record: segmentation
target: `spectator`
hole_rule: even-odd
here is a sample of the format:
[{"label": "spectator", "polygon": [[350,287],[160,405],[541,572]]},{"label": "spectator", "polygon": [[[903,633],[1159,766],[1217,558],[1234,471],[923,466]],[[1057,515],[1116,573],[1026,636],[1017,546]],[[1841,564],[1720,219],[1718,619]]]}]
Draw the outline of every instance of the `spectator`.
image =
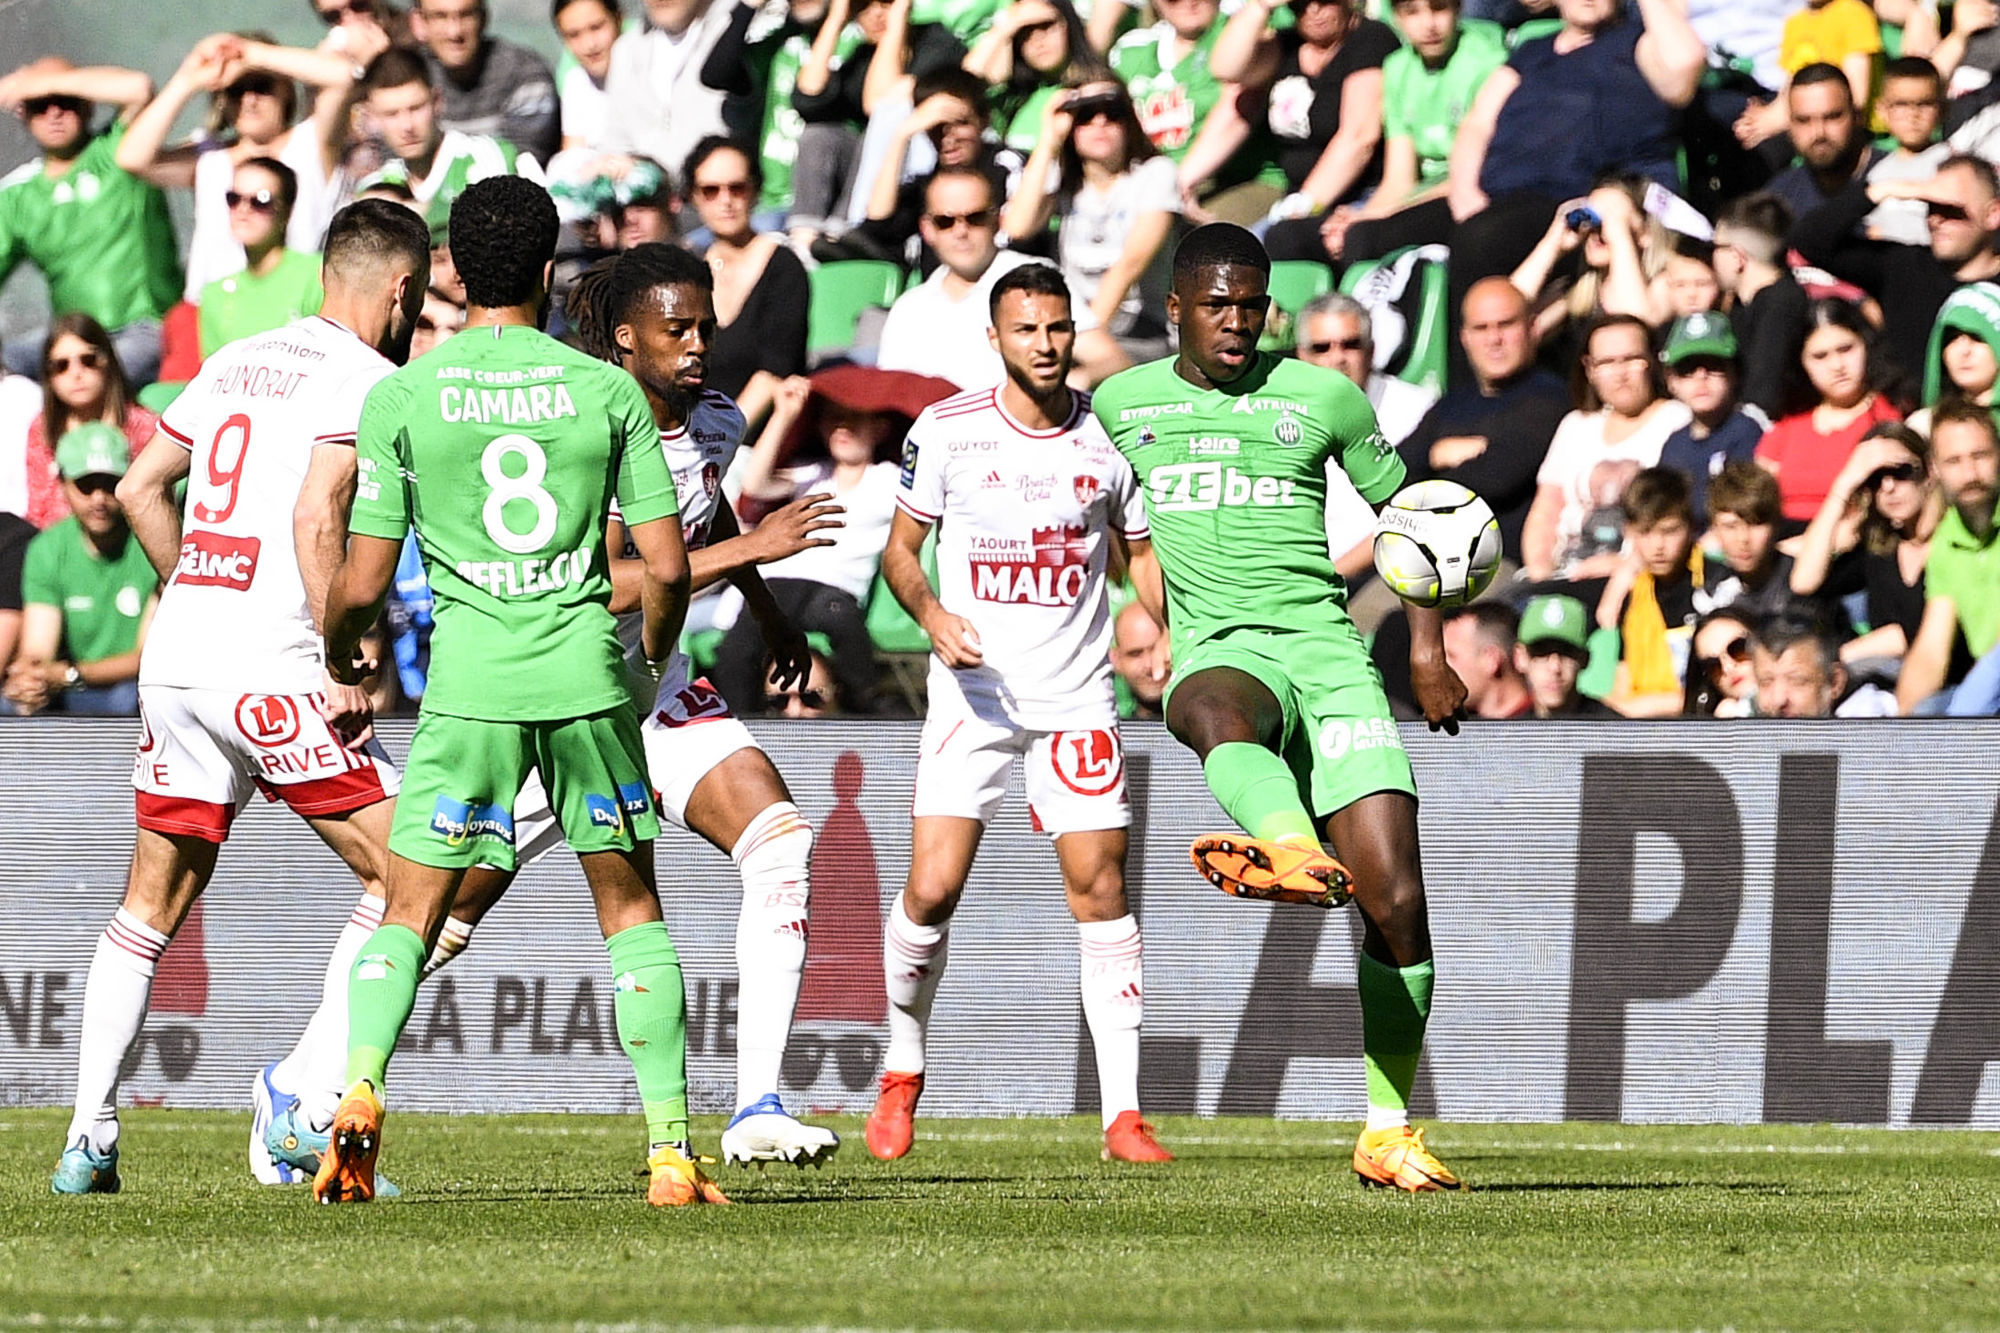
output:
[{"label": "spectator", "polygon": [[421,311],[416,321],[411,343],[410,355],[412,359],[423,354],[462,330],[466,319],[465,308],[437,289],[432,288],[427,290]]},{"label": "spectator", "polygon": [[1697,530],[1706,524],[1710,508],[1707,496],[1710,481],[1732,462],[1752,460],[1769,423],[1754,407],[1746,411],[1736,402],[1738,341],[1728,321],[1719,315],[1695,314],[1675,321],[1669,331],[1661,356],[1670,395],[1689,410],[1691,421],[1668,437],[1661,450],[1659,465],[1676,469],[1689,478]]},{"label": "spectator", "polygon": [[1640,470],[1656,466],[1667,438],[1691,420],[1687,407],[1664,396],[1659,364],[1652,352],[1647,328],[1636,316],[1606,316],[1586,332],[1573,394],[1577,405],[1557,429],[1537,475],[1537,491],[1522,531],[1523,573],[1532,581],[1557,577],[1572,580],[1606,577],[1620,566],[1627,522],[1619,500]]},{"label": "spectator", "polygon": [[133,454],[144,447],[154,432],[158,418],[136,402],[109,334],[88,314],[65,315],[52,324],[40,366],[42,408],[29,427],[25,458],[28,506],[23,515],[39,529],[46,529],[69,514],[66,486],[62,486],[55,444],[81,423],[99,422],[122,432]]},{"label": "spectator", "polygon": [[1995,71],[2000,71],[2000,10],[1989,0],[1959,0],[1952,8],[1951,29],[1928,55],[1946,82],[1947,94],[1955,108],[1963,104],[1966,109],[1955,113],[1953,121],[1969,116],[1975,119],[1996,104],[1990,100]]},{"label": "spectator", "polygon": [[1635,474],[1620,500],[1632,561],[1620,565],[1605,587],[1598,609],[1598,625],[1618,628],[1622,647],[1615,684],[1605,701],[1623,715],[1638,717],[1668,716],[1682,711],[1692,638],[1705,571],[1702,554],[1694,542],[1693,512],[1685,477],[1669,469],[1650,467]]},{"label": "spectator", "polygon": [[[1261,218],[1285,190],[1267,127],[1249,118],[1258,108],[1244,105],[1247,91],[1239,84],[1221,79],[1212,59],[1225,25],[1219,0],[1158,0],[1159,23],[1121,36],[1110,51],[1110,64],[1129,89],[1143,126],[1157,149],[1178,165],[1184,202],[1201,201],[1201,210],[1189,214],[1194,221],[1227,220],[1247,225]],[[1267,16],[1273,7],[1265,0],[1250,0]]]},{"label": "spectator", "polygon": [[1810,302],[1784,262],[1791,215],[1783,200],[1771,193],[1757,193],[1732,201],[1721,213],[1715,227],[1714,266],[1719,285],[1729,297],[1731,316],[1742,358],[1741,398],[1773,420],[1787,410],[1787,388],[1798,376]]},{"label": "spectator", "polygon": [[737,400],[747,420],[757,423],[768,413],[779,383],[805,372],[810,292],[804,265],[777,235],[759,235],[752,227],[752,214],[761,186],[755,155],[731,141],[712,137],[695,146],[688,167],[692,198],[704,228],[712,235],[705,254],[715,278],[714,305],[718,324],[710,349],[708,386]]},{"label": "spectator", "polygon": [[1786,204],[1794,218],[1801,218],[1833,200],[1856,181],[1863,180],[1884,154],[1870,139],[1846,74],[1831,64],[1817,63],[1796,71],[1780,103],[1786,108],[1789,137],[1800,161],[1772,178],[1767,189]]},{"label": "spectator", "polygon": [[34,538],[26,552],[22,577],[23,616],[18,654],[7,671],[5,697],[23,716],[50,708],[75,714],[132,715],[138,712],[137,679],[140,653],[156,599],[158,578],[139,541],[131,534],[115,490],[129,463],[129,445],[115,428],[88,421],[62,436],[56,452],[71,514]]},{"label": "spectator", "polygon": [[[1830,67],[1843,74],[1854,106],[1866,110],[1873,101],[1877,60],[1883,49],[1877,17],[1865,0],[1807,0],[1804,8],[1793,12],[1784,24],[1779,59],[1781,67],[1795,77],[1808,68]],[[1748,148],[1786,131],[1790,122],[1782,99],[1746,110],[1735,127],[1738,140]]]},{"label": "spectator", "polygon": [[609,108],[604,148],[610,152],[650,158],[678,178],[694,145],[706,137],[727,133],[723,94],[702,85],[700,75],[709,54],[727,25],[731,6],[718,0],[644,0],[647,24],[621,36],[614,45],[606,85]]},{"label": "spectator", "polygon": [[1330,209],[1364,200],[1381,180],[1383,119],[1383,62],[1400,45],[1392,28],[1363,16],[1355,0],[1291,0],[1292,25],[1279,29],[1271,25],[1276,0],[1247,0],[1227,22],[1210,55],[1216,76],[1259,92],[1267,108],[1265,119],[1275,143],[1275,159],[1290,193],[1271,209],[1270,220],[1303,220]]},{"label": "spectator", "polygon": [[1043,140],[1043,122],[1052,104],[1066,88],[1116,79],[1106,61],[1090,46],[1083,22],[1068,0],[1013,0],[995,16],[991,27],[974,42],[964,58],[963,68],[983,79],[993,90],[995,127],[1004,145],[1026,156]]},{"label": "spectator", "polygon": [[2000,533],[1995,524],[1996,486],[2000,484],[2000,443],[1988,410],[1963,401],[1945,400],[1933,412],[1930,462],[1945,508],[1932,539],[1925,567],[1925,606],[1919,629],[1906,655],[1896,690],[1902,713],[1943,711],[1957,702],[1950,698],[1932,700],[1944,687],[1961,643],[1972,658],[1985,659],[2000,639]]},{"label": "spectator", "polygon": [[1780,549],[1777,540],[1780,501],[1775,479],[1754,462],[1742,461],[1728,464],[1711,484],[1711,536],[1723,555],[1724,569],[1708,568],[1705,582],[1710,605],[1740,608],[1748,623],[1756,624],[1775,615],[1790,615],[1810,619],[1842,639],[1853,636],[1845,611],[1818,598],[1798,595],[1793,589],[1794,556]]},{"label": "spectator", "polygon": [[23,616],[22,577],[26,551],[37,530],[23,518],[12,512],[0,511],[0,684],[4,684],[7,669],[19,644]]},{"label": "spectator", "polygon": [[[1943,112],[1942,82],[1930,61],[1908,56],[1890,61],[1884,72],[1880,109],[1895,144],[1866,174],[1870,183],[1891,180],[1929,181],[1954,150],[1937,139]],[[1915,199],[1894,198],[1885,200],[1863,219],[1864,234],[1869,238],[1913,246],[1928,246],[1929,238],[1925,206]]]},{"label": "spectator", "polygon": [[1477,278],[1514,271],[1564,200],[1586,195],[1609,171],[1640,176],[1670,190],[1679,185],[1674,132],[1675,111],[1691,102],[1704,66],[1705,51],[1674,0],[1636,0],[1636,14],[1619,0],[1555,0],[1564,27],[1552,37],[1524,42],[1484,84],[1459,129],[1451,157],[1448,204],[1457,224],[1450,239],[1454,309]]},{"label": "spectator", "polygon": [[[586,170],[606,169],[621,173],[580,179],[570,175],[550,183],[561,216],[576,222],[583,234],[586,248],[602,252],[622,251],[648,242],[672,242],[678,238],[677,220],[681,204],[664,169],[647,159],[596,158],[583,163]],[[579,163],[578,157],[568,156],[558,161],[566,168]]]},{"label": "spectator", "polygon": [[[1893,680],[1921,625],[1925,601],[1925,564],[1944,506],[1929,470],[1930,445],[1925,437],[1906,425],[1886,423],[1877,426],[1857,447],[1830,488],[1825,502],[1798,542],[1791,574],[1791,591],[1802,597],[1844,598],[1864,592],[1869,631],[1841,645],[1841,657],[1853,673]],[[1961,661],[1955,674],[1962,674],[1969,662]]]},{"label": "spectator", "polygon": [[1460,122],[1488,77],[1507,60],[1507,49],[1499,28],[1489,22],[1462,19],[1458,0],[1395,0],[1392,12],[1408,46],[1390,53],[1383,62],[1383,165],[1380,185],[1362,204],[1335,208],[1320,225],[1320,241],[1325,257],[1332,261],[1376,259],[1400,244],[1443,244],[1449,241],[1452,219],[1445,198],[1451,148]]},{"label": "spectator", "polygon": [[796,720],[838,716],[843,711],[836,680],[832,673],[831,665],[825,657],[815,651],[809,654],[809,669],[804,682],[794,681],[783,687],[770,686],[763,698],[768,715]]},{"label": "spectator", "polygon": [[1476,284],[1466,299],[1459,336],[1473,375],[1473,384],[1448,391],[1399,447],[1411,481],[1439,478],[1460,482],[1486,499],[1498,518],[1506,559],[1518,568],[1523,562],[1522,529],[1537,492],[1536,478],[1557,430],[1572,406],[1568,391],[1556,376],[1536,368],[1526,300],[1505,278],[1495,277]]},{"label": "spectator", "polygon": [[[1921,367],[1933,324],[1945,300],[1958,285],[2000,277],[2000,254],[1995,253],[1995,238],[2000,232],[2000,186],[1993,167],[1982,159],[1961,155],[1948,158],[1930,181],[1856,181],[1835,198],[1794,225],[1791,243],[1810,261],[1867,291],[1881,303],[1884,316],[1883,342],[1890,359],[1906,373],[1915,374]],[[1854,232],[1872,206],[1890,198],[1916,199],[1926,204],[1931,243],[1927,249],[1859,238]]]},{"label": "spectator", "polygon": [[440,121],[441,95],[433,88],[424,59],[406,50],[392,47],[369,64],[362,78],[367,114],[394,159],[418,209],[425,217],[435,238],[441,245],[452,204],[468,185],[495,175],[519,174],[541,183],[545,178],[537,161],[498,139],[445,128]]},{"label": "spectator", "polygon": [[845,229],[862,145],[861,127],[867,120],[866,82],[873,54],[887,30],[890,0],[828,0],[827,12],[797,72],[790,105],[803,123],[794,170],[789,228],[794,246],[803,250],[826,233]]},{"label": "spectator", "polygon": [[1759,625],[1753,639],[1753,667],[1756,686],[1754,716],[1787,718],[1892,717],[1897,715],[1896,697],[1872,683],[1852,684],[1830,638],[1810,621],[1781,617]]},{"label": "spectator", "polygon": [[1778,477],[1785,519],[1807,523],[1818,512],[1832,482],[1857,443],[1878,422],[1900,420],[1901,414],[1876,387],[1882,370],[1872,346],[1872,331],[1856,307],[1847,302],[1828,297],[1811,304],[1802,356],[1804,373],[1818,399],[1816,407],[1780,419],[1757,446],[1756,459]]},{"label": "spectator", "polygon": [[[728,22],[704,63],[701,74],[703,86],[725,94],[725,119],[736,142],[755,145],[762,188],[753,206],[758,231],[778,231],[792,207],[794,170],[799,166],[805,123],[793,102],[799,74],[809,58],[816,34],[832,15],[829,0],[790,0],[781,17],[769,18],[770,10],[751,3],[738,3],[730,10]],[[815,205],[822,220],[832,212],[824,205]],[[842,44],[837,36],[832,58],[836,59]],[[753,26],[759,31],[755,40],[750,40]]]},{"label": "spectator", "polygon": [[314,13],[328,29],[328,35],[318,48],[348,58],[361,66],[387,46],[410,46],[416,44],[410,30],[408,12],[380,0],[310,0]]},{"label": "spectator", "polygon": [[[111,67],[76,68],[51,56],[0,77],[0,105],[20,115],[41,156],[0,180],[0,283],[24,260],[33,264],[47,281],[49,307],[56,315],[83,312],[112,332],[122,360],[136,384],[150,383],[158,372],[162,315],[179,298],[183,281],[171,219],[161,190],[119,166],[115,156],[130,123],[151,97],[151,82],[139,72]],[[29,374],[42,334],[32,332],[10,344],[8,369]],[[120,115],[109,129],[99,133],[90,126],[94,102],[117,104]]]},{"label": "spectator", "polygon": [[[988,297],[993,282],[1031,257],[997,248],[996,199],[989,176],[975,167],[942,167],[927,184],[920,233],[940,257],[940,267],[922,284],[900,295],[884,323],[877,362],[883,369],[908,371],[943,379],[965,389],[996,387],[1005,376],[999,355],[990,345]],[[1088,387],[1130,363],[1114,341],[1085,307],[1078,314],[1074,374]]]},{"label": "spectator", "polygon": [[1697,242],[1679,239],[1668,252],[1662,272],[1655,280],[1655,285],[1663,294],[1669,318],[1677,319],[1718,310],[1721,303],[1720,284],[1710,258],[1711,250]]},{"label": "spectator", "polygon": [[418,0],[410,16],[411,33],[421,45],[432,81],[441,96],[437,119],[444,130],[498,140],[545,165],[561,147],[562,137],[554,74],[543,58],[524,47],[487,34],[488,14],[484,0]]},{"label": "spectator", "polygon": [[866,257],[901,262],[910,261],[909,242],[918,235],[928,177],[907,175],[915,141],[925,141],[938,170],[968,168],[984,173],[991,187],[996,209],[1013,193],[1023,163],[1012,150],[996,150],[985,138],[990,120],[982,82],[961,68],[952,67],[924,76],[915,83],[915,107],[896,124],[869,190],[865,220],[843,238],[838,248],[814,251],[825,258]]},{"label": "spectator", "polygon": [[[29,508],[28,447],[31,429],[42,408],[42,386],[28,376],[14,374],[0,367],[0,513],[25,518]],[[0,660],[0,670],[4,670],[4,660]]]},{"label": "spectator", "polygon": [[198,303],[203,358],[230,342],[278,327],[318,311],[322,300],[319,254],[290,249],[286,244],[298,180],[290,168],[273,158],[251,158],[235,168],[232,187],[225,197],[233,237],[248,259],[243,269],[207,284]]},{"label": "spectator", "polygon": [[1182,210],[1176,166],[1153,148],[1121,83],[1111,79],[1083,83],[1044,115],[1040,139],[1003,214],[1002,228],[1011,246],[1025,246],[1046,233],[1051,216],[1058,218],[1057,261],[1071,290],[1134,360],[1155,359],[1168,351],[1165,305],[1171,266],[1169,240]]},{"label": "spectator", "polygon": [[[950,395],[950,385],[937,379],[843,366],[785,382],[742,472],[742,507],[748,512],[822,493],[838,500],[841,527],[827,533],[834,541],[763,567],[765,579],[780,610],[802,631],[824,633],[833,648],[832,667],[846,711],[865,714],[877,711],[876,668],[864,613],[892,521],[903,437],[921,408]],[[753,618],[743,616],[729,629],[719,650],[713,681],[734,711],[754,715],[763,709],[764,642]]]},{"label": "spectator", "polygon": [[1532,715],[1539,719],[1583,719],[1614,718],[1621,715],[1600,701],[1580,693],[1578,680],[1590,657],[1588,614],[1582,602],[1568,596],[1546,595],[1529,600],[1519,619],[1514,657],[1516,669],[1526,683],[1532,702]]},{"label": "spectator", "polygon": [[[1587,197],[1569,200],[1556,210],[1540,242],[1512,274],[1511,280],[1538,309],[1535,326],[1537,341],[1545,341],[1571,323],[1578,326],[1602,314],[1633,315],[1651,327],[1672,318],[1667,291],[1659,284],[1672,251],[1665,226],[1642,207],[1647,186],[1643,178],[1625,177],[1591,191]],[[1555,277],[1556,264],[1580,251],[1582,269],[1574,281],[1565,283]]]},{"label": "spectator", "polygon": [[1957,289],[1946,301],[1933,328],[1924,366],[1922,399],[1926,407],[1911,415],[1910,425],[1920,433],[1928,434],[1931,405],[1946,395],[1961,397],[1990,408],[1994,401],[1996,379],[2000,377],[2000,284],[1976,281]]},{"label": "spectator", "polygon": [[[183,298],[196,306],[208,283],[243,269],[248,258],[233,228],[227,199],[237,167],[254,158],[275,159],[293,173],[298,183],[283,244],[295,252],[316,254],[333,210],[331,178],[347,139],[353,61],[330,53],[286,48],[255,38],[225,33],[204,38],[187,56],[155,98],[133,120],[115,155],[120,166],[162,187],[192,189],[194,210]],[[191,143],[167,148],[167,140],[188,102],[206,91],[211,108],[203,134]],[[315,89],[312,112],[306,121],[295,123],[300,81]]]},{"label": "spectator", "polygon": [[1521,718],[1534,715],[1534,697],[1517,663],[1516,614],[1501,602],[1479,602],[1448,612],[1444,621],[1443,642],[1448,663],[1466,687],[1465,709],[1470,718],[1493,720]]},{"label": "spectator", "polygon": [[1305,362],[1341,372],[1366,393],[1384,436],[1393,447],[1410,437],[1438,399],[1425,388],[1379,372],[1375,368],[1372,321],[1367,307],[1349,295],[1331,292],[1310,302],[1301,312],[1297,324],[1297,355]]},{"label": "spectator", "polygon": [[599,149],[607,136],[610,108],[606,86],[613,47],[624,28],[619,0],[553,0],[551,17],[566,50],[555,74],[562,150]]},{"label": "spectator", "polygon": [[1134,600],[1121,609],[1114,620],[1114,638],[1111,653],[1112,665],[1131,702],[1121,715],[1131,720],[1162,720],[1167,672],[1158,659],[1162,633],[1158,624],[1140,603]]},{"label": "spectator", "polygon": [[1685,715],[1731,719],[1752,716],[1756,685],[1753,663],[1751,626],[1742,612],[1735,609],[1722,609],[1705,613],[1695,626],[1683,711]]}]

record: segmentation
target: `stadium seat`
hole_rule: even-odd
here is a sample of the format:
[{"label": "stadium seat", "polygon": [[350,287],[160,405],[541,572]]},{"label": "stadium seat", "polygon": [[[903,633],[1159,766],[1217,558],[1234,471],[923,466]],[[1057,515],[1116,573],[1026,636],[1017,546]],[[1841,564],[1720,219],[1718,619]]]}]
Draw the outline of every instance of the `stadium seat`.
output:
[{"label": "stadium seat", "polygon": [[1609,627],[1599,627],[1592,632],[1588,641],[1589,661],[1577,677],[1578,693],[1601,700],[1615,688],[1621,649],[1621,638],[1618,629]]},{"label": "stadium seat", "polygon": [[[866,623],[877,656],[887,664],[898,688],[914,713],[922,714],[926,697],[927,660],[931,649],[929,637],[896,600],[884,577],[878,572],[865,607]],[[937,584],[935,527],[920,551],[920,562],[934,589]]]},{"label": "stadium seat", "polygon": [[844,351],[853,345],[856,329],[862,313],[872,307],[889,307],[903,288],[903,274],[897,265],[879,260],[847,260],[819,265],[810,275],[809,352],[815,356]]},{"label": "stadium seat", "polygon": [[[1449,355],[1448,273],[1445,264],[1411,254],[1416,247],[1406,247],[1375,261],[1352,264],[1343,274],[1338,288],[1376,310],[1376,334],[1379,349],[1394,333],[1394,316],[1401,316],[1403,330],[1397,346],[1390,350],[1388,364],[1377,367],[1409,383],[1417,384],[1439,395],[1444,391]],[[1417,269],[1396,295],[1387,295],[1382,279],[1395,277],[1387,271],[1407,262]],[[1394,307],[1388,315],[1378,310],[1378,306]]]},{"label": "stadium seat", "polygon": [[1310,260],[1273,261],[1268,288],[1274,310],[1259,345],[1264,351],[1289,351],[1295,340],[1294,328],[1298,314],[1310,301],[1333,290],[1334,284],[1332,271],[1325,265]]}]

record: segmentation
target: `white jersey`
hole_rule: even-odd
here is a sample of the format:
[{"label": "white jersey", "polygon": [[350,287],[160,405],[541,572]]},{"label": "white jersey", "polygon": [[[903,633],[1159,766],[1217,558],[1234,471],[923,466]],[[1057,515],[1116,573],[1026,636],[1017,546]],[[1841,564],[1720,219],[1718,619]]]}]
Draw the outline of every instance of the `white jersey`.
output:
[{"label": "white jersey", "polygon": [[1088,394],[1074,393],[1071,417],[1054,431],[1030,431],[1007,413],[995,388],[945,399],[923,410],[906,437],[898,505],[922,523],[939,523],[937,557],[940,600],[946,609],[971,621],[979,636],[984,665],[953,671],[933,655],[929,679],[933,708],[958,696],[978,714],[1041,730],[1112,726],[1116,717],[1109,660],[1112,633],[1105,585],[1108,533],[1113,527],[1132,540],[1149,536],[1139,488],[1130,466],[1090,413]]},{"label": "white jersey", "polygon": [[309,610],[294,539],[293,517],[313,450],[322,445],[353,449],[361,406],[369,390],[396,367],[343,326],[317,316],[225,346],[209,359],[161,419],[160,430],[192,452],[180,560],[164,590],[144,648],[138,683],[285,695],[316,693],[322,686],[322,645]]}]

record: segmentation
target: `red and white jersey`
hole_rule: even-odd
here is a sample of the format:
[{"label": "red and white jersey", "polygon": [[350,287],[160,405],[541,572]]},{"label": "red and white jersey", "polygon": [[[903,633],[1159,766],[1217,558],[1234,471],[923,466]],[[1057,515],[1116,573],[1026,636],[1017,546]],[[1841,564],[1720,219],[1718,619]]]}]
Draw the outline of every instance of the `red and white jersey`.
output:
[{"label": "red and white jersey", "polygon": [[315,317],[228,345],[209,358],[160,421],[160,429],[192,452],[180,560],[165,588],[142,656],[139,683],[293,696],[314,693],[322,686],[322,646],[309,611],[294,539],[294,513],[314,448],[323,445],[352,449],[365,396],[396,367],[349,330],[325,318]]},{"label": "red and white jersey", "polygon": [[1149,536],[1135,473],[1090,413],[1088,395],[1074,392],[1071,417],[1056,430],[1031,431],[1006,412],[996,388],[948,398],[923,410],[906,437],[898,505],[923,523],[938,523],[938,596],[946,609],[971,621],[979,634],[983,666],[953,671],[933,656],[930,677],[933,705],[959,694],[975,712],[1033,729],[1110,726],[1115,720],[1109,653],[1112,635],[1105,583],[1108,533],[1113,527],[1132,540]]}]

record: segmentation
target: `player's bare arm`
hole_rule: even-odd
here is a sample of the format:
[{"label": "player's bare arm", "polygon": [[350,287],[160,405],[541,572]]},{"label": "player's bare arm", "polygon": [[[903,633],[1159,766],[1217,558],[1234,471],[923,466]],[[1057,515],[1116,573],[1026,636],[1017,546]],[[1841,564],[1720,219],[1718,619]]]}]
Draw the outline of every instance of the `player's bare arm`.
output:
[{"label": "player's bare arm", "polygon": [[1443,730],[1452,736],[1458,733],[1467,693],[1463,683],[1447,662],[1442,641],[1443,614],[1437,609],[1405,604],[1412,640],[1410,663],[1413,694],[1432,731]]},{"label": "player's bare arm", "polygon": [[325,620],[326,671],[339,683],[357,686],[373,666],[373,662],[359,660],[357,650],[362,638],[377,621],[401,555],[400,541],[357,534],[350,539],[347,555],[328,587]]},{"label": "player's bare arm", "polygon": [[665,518],[631,526],[627,531],[633,545],[638,549],[645,570],[640,592],[644,618],[642,645],[648,661],[663,661],[678,644],[691,594],[689,556],[676,518]]},{"label": "player's bare arm", "polygon": [[191,472],[191,451],[165,432],[157,432],[118,484],[117,493],[130,527],[163,582],[171,579],[179,560],[182,540],[181,512],[174,498],[174,487]]},{"label": "player's bare arm", "polygon": [[[344,557],[358,469],[354,447],[347,444],[315,445],[293,514],[293,535],[309,613],[324,632],[328,585]],[[351,748],[364,747],[372,737],[373,702],[362,687],[336,680],[329,671],[323,693],[328,721]]]},{"label": "player's bare arm", "polygon": [[894,517],[882,563],[882,573],[893,595],[926,632],[940,661],[951,668],[976,667],[983,663],[979,635],[970,621],[947,610],[937,598],[920,564],[920,549],[932,525],[921,522],[900,508]]},{"label": "player's bare arm", "polygon": [[[710,525],[711,544],[694,555],[695,577],[699,581],[713,569],[742,592],[747,612],[754,617],[773,660],[769,679],[781,689],[804,685],[810,674],[811,650],[804,633],[781,611],[757,567],[813,547],[832,545],[832,538],[812,535],[822,529],[843,526],[837,515],[844,511],[827,496],[817,495],[793,502],[750,534],[742,534],[733,511],[727,504],[717,506]],[[767,533],[764,528],[776,521],[774,530]]]},{"label": "player's bare arm", "polygon": [[1150,540],[1128,538],[1114,528],[1111,534],[1115,557],[1123,562],[1138,602],[1161,628],[1152,649],[1149,667],[1155,680],[1167,680],[1171,670],[1171,654],[1170,635],[1165,632],[1168,622],[1162,571]]}]

